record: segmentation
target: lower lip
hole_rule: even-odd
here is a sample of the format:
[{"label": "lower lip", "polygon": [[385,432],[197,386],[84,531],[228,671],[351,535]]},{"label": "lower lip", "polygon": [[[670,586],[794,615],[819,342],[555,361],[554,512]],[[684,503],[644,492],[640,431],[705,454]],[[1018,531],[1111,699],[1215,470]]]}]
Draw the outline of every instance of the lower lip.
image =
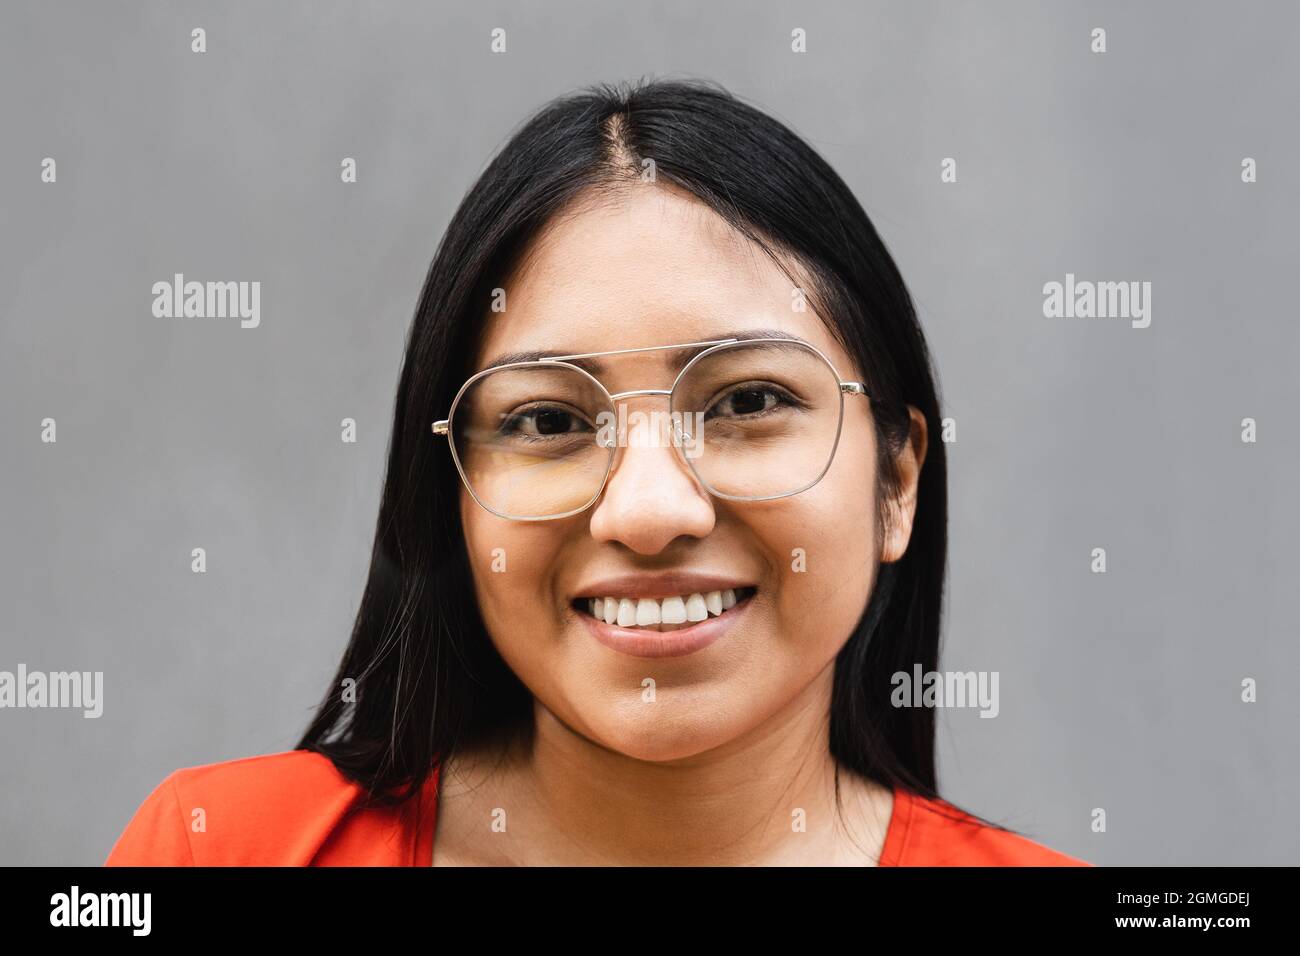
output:
[{"label": "lower lip", "polygon": [[618,652],[641,658],[676,657],[694,653],[712,644],[729,631],[731,627],[745,616],[756,595],[752,596],[735,605],[723,614],[687,627],[665,632],[620,627],[575,610],[583,623],[600,643]]}]

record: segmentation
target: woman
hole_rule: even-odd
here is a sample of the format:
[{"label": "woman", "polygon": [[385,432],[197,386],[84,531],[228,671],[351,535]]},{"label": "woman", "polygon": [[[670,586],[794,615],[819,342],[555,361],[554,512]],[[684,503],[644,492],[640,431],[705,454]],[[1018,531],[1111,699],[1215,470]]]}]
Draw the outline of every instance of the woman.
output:
[{"label": "woman", "polygon": [[349,647],[319,711],[294,751],[176,771],[151,794],[114,847],[108,864],[687,865],[1049,865],[1081,863],[957,809],[936,794],[933,709],[892,706],[893,674],[936,669],[946,544],[946,467],[927,347],[902,278],[861,206],[828,165],[783,125],[707,83],[657,82],[625,88],[600,87],[551,103],[515,135],[462,202],[430,266],[407,344],[370,574]]}]

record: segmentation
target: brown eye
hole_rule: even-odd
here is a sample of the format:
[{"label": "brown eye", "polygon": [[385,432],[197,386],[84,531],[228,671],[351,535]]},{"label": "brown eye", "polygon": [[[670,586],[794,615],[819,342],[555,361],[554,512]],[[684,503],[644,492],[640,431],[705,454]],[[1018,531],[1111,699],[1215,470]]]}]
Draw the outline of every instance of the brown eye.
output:
[{"label": "brown eye", "polygon": [[798,404],[783,390],[764,385],[745,385],[729,392],[712,406],[706,415],[706,419],[720,416],[728,418],[763,414],[771,411],[782,405],[794,406]]},{"label": "brown eye", "polygon": [[584,420],[577,413],[558,406],[540,406],[510,414],[501,425],[501,433],[526,438],[541,438],[585,430],[587,426]]}]

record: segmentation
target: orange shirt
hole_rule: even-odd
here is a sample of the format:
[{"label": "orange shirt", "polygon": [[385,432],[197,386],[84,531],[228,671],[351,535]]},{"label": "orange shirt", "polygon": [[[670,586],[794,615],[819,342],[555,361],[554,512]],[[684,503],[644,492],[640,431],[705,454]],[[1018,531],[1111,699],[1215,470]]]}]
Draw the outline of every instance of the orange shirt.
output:
[{"label": "orange shirt", "polygon": [[[145,799],[109,853],[106,866],[430,866],[437,811],[437,767],[420,795],[399,808],[353,808],[363,789],[343,776],[324,755],[306,751],[288,751],[177,770],[164,779]],[[880,859],[881,866],[1050,866],[1091,865],[1019,836],[970,822],[952,821],[950,814],[971,819],[950,806],[896,788],[894,807]]]}]

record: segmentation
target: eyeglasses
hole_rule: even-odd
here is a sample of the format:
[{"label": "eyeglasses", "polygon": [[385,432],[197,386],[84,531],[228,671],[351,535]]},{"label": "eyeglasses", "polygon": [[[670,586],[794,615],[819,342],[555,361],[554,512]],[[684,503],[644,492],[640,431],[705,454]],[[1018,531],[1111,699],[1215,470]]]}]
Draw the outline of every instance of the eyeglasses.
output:
[{"label": "eyeglasses", "polygon": [[[468,491],[480,506],[499,517],[524,521],[560,519],[585,511],[599,498],[613,469],[617,449],[627,444],[627,424],[644,425],[672,446],[701,484],[713,495],[727,500],[754,501],[788,497],[814,486],[830,468],[842,429],[845,394],[868,396],[861,382],[843,381],[822,352],[802,341],[772,337],[718,340],[557,356],[499,365],[473,374],[455,395],[447,419],[433,422],[433,434],[449,437],[453,459]],[[568,360],[699,346],[706,348],[684,365],[670,389],[645,388],[611,394],[591,373]],[[622,415],[617,400],[644,395],[668,396],[669,413]]]}]

